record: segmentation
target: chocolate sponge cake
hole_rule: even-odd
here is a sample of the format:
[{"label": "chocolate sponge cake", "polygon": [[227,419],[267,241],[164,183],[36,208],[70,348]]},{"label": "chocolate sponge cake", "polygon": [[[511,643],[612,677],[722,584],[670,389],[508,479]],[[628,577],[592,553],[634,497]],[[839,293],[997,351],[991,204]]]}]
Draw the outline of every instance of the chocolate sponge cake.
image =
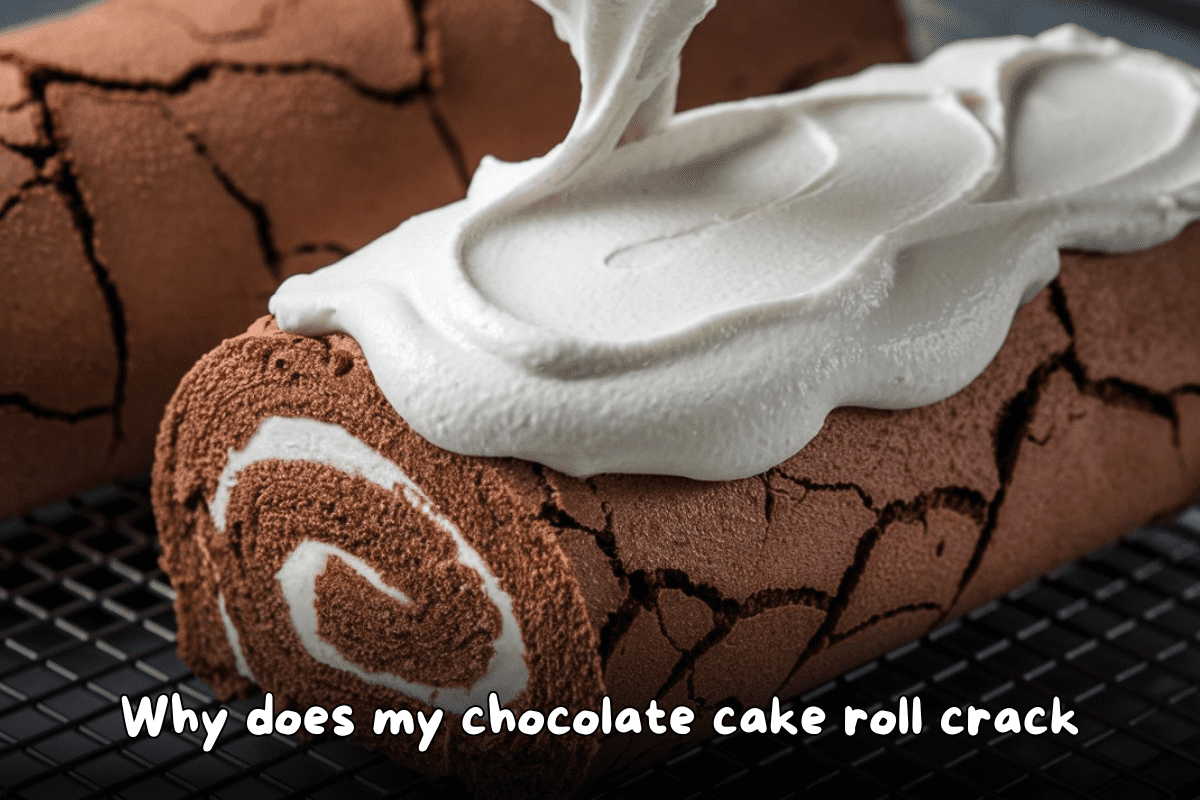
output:
[{"label": "chocolate sponge cake", "polygon": [[[693,707],[701,733],[722,704],[759,705],[804,689],[883,652],[1121,534],[1138,521],[1170,513],[1200,492],[1200,228],[1192,225],[1178,240],[1122,257],[1066,252],[1060,277],[1019,312],[1000,355],[971,386],[941,403],[904,411],[837,410],[806,449],[763,475],[727,483],[617,474],[578,480],[526,461],[461,456],[438,449],[411,431],[382,397],[356,343],[344,335],[309,338],[281,332],[268,317],[206,356],[180,385],[161,429],[153,490],[167,569],[177,590],[181,656],[224,697],[269,688],[281,703],[358,709],[360,738],[425,771],[461,771],[473,786],[490,787],[500,766],[555,784],[554,790],[659,753],[678,740],[651,735],[470,737],[448,723],[429,752],[417,752],[414,737],[369,734],[367,719],[373,708],[430,709],[411,686],[471,687],[500,673],[490,666],[507,625],[519,628],[528,675],[512,677],[512,709],[597,708],[605,695],[615,707]],[[316,633],[360,672],[338,667],[298,631],[282,577],[302,542],[325,561],[310,588]],[[277,446],[246,450],[255,433],[299,417],[361,443],[363,463],[339,466],[319,462],[319,447],[282,433]],[[379,478],[379,463],[396,472]]]},{"label": "chocolate sponge cake", "polygon": [[[239,2],[110,0],[59,20],[0,35],[0,332],[9,348],[0,365],[0,514],[11,514],[88,485],[147,469],[162,409],[181,376],[201,354],[256,319],[281,278],[320,267],[369,242],[410,215],[458,199],[484,153],[515,161],[542,154],[563,137],[578,95],[575,67],[544,14],[522,0],[351,3],[333,0]],[[873,63],[906,59],[899,15],[891,0],[795,3],[759,0],[721,9],[699,30],[686,55],[689,73],[678,94],[683,107],[794,88]]]},{"label": "chocolate sponge cake", "polygon": [[[262,688],[287,707],[346,707],[359,717],[353,735],[429,773],[456,773],[481,794],[562,795],[713,729],[721,709],[767,706],[905,642],[1150,518],[1168,514],[1200,494],[1200,227],[1197,75],[1179,63],[1065,26],[1038,36],[956,43],[918,65],[882,66],[800,92],[673,114],[680,48],[712,2],[540,0],[581,65],[581,107],[564,141],[544,157],[513,165],[485,159],[463,201],[417,217],[335,265],[281,285],[266,317],[201,360],[178,388],[159,432],[153,492],[167,570],[176,588],[180,654],[225,697]],[[389,733],[379,711],[450,720],[433,738]]]}]

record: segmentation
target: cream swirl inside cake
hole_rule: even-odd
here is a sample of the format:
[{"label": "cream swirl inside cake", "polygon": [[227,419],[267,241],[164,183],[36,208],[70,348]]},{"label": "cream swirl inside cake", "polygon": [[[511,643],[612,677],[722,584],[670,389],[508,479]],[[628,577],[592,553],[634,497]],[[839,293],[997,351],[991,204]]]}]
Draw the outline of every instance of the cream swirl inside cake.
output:
[{"label": "cream swirl inside cake", "polygon": [[727,480],[761,473],[800,450],[838,405],[903,409],[944,399],[974,380],[1000,348],[1017,308],[1057,275],[1059,247],[1082,247],[1114,252],[1143,248],[1171,237],[1199,213],[1200,145],[1197,72],[1178,62],[1067,26],[1040,35],[956,43],[916,65],[884,66],[798,92],[672,114],[682,44],[712,2],[649,0],[621,4],[544,1],[580,65],[583,93],[575,122],[565,141],[544,157],[519,164],[484,161],[464,201],[418,216],[328,269],[285,281],[270,303],[282,329],[311,334],[345,331],[360,343],[382,392],[405,420],[435,445],[464,454],[522,457],[577,475],[605,472],[658,473]]},{"label": "cream swirl inside cake", "polygon": [[[339,560],[377,591],[405,607],[413,602],[404,592],[388,584],[370,564],[342,547],[312,538],[306,538],[294,547],[275,575],[292,625],[305,651],[318,662],[351,674],[368,683],[389,688],[457,715],[491,692],[496,692],[500,703],[508,703],[524,688],[529,676],[519,624],[514,616],[512,599],[454,522],[441,513],[416,483],[396,464],[339,426],[306,418],[272,417],[263,421],[245,448],[230,452],[209,508],[215,530],[222,535],[226,532],[226,510],[241,471],[263,461],[308,462],[325,465],[342,473],[359,476],[388,491],[399,489],[406,503],[452,539],[456,560],[481,580],[483,592],[500,615],[500,630],[489,648],[491,652],[484,674],[467,687],[430,686],[385,670],[365,668],[345,656],[334,643],[322,636],[316,584],[330,560]],[[256,680],[245,657],[237,630],[227,610],[224,595],[218,595],[219,611],[238,672],[247,679]]]}]

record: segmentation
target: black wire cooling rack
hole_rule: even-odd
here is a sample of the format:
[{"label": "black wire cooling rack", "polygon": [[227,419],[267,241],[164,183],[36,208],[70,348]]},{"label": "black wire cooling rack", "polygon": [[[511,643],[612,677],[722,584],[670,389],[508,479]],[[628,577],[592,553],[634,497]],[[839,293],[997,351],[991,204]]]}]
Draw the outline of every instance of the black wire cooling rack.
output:
[{"label": "black wire cooling rack", "polygon": [[[1194,507],[1169,526],[1146,528],[793,701],[795,709],[817,704],[830,715],[818,736],[746,734],[717,738],[598,791],[592,800],[713,797],[962,798],[1192,798],[1200,796],[1200,507]],[[147,481],[101,487],[0,524],[0,794],[29,800],[119,797],[125,800],[325,798],[465,798],[457,784],[430,783],[403,766],[339,738],[300,740],[279,735],[250,736],[242,723],[256,700],[226,704],[232,718],[212,752],[202,752],[202,732],[127,738],[118,698],[178,692],[191,709],[218,709],[210,690],[175,657],[172,591],[158,563]],[[937,729],[941,710],[972,705],[990,710],[1050,707],[1052,697],[1060,698],[1079,734],[997,734],[986,722],[978,736],[948,735]],[[921,735],[846,734],[837,723],[846,704],[866,710],[895,709],[900,696],[921,697],[926,725]]]}]

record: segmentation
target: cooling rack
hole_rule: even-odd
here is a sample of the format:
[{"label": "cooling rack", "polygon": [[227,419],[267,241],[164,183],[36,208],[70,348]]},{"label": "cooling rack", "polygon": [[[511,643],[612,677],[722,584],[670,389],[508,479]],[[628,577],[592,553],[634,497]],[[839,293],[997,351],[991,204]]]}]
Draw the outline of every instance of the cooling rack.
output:
[{"label": "cooling rack", "polygon": [[[794,709],[816,704],[830,713],[821,735],[739,734],[714,739],[596,791],[592,800],[713,797],[998,798],[1189,798],[1200,796],[1200,505],[1169,525],[1148,527],[792,701]],[[190,709],[218,711],[212,692],[176,658],[172,588],[160,569],[147,479],[94,489],[0,524],[0,784],[8,795],[29,800],[214,798],[231,799],[466,798],[455,783],[432,783],[395,762],[342,739],[248,735],[243,724],[256,699],[223,705],[232,716],[212,752],[202,752],[202,732],[128,738],[118,698],[178,693]],[[1057,696],[1079,733],[997,733],[986,722],[975,736],[943,734],[937,720],[949,707],[1048,709]],[[883,736],[864,731],[848,737],[840,725],[843,707],[896,709],[899,697],[921,697],[926,725],[921,734]]]}]

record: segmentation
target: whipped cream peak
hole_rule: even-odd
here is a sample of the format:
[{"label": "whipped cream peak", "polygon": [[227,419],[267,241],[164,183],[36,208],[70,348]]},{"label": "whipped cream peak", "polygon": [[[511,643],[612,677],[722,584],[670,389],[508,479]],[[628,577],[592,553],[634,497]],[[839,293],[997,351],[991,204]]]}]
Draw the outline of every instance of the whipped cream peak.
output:
[{"label": "whipped cream peak", "polygon": [[343,330],[359,342],[385,396],[412,427],[440,447],[466,454],[523,457],[575,475],[603,472],[666,473],[705,479],[745,478],[781,463],[815,436],[829,411],[842,404],[901,409],[942,400],[965,386],[987,366],[1003,342],[1017,308],[1056,276],[1062,246],[1123,252],[1169,239],[1200,212],[1200,76],[1187,65],[1064,25],[1041,35],[954,43],[919,64],[881,66],[792,93],[672,113],[682,44],[712,3],[698,0],[540,0],[579,62],[583,87],[579,112],[565,141],[543,157],[514,165],[486,159],[464,200],[418,216],[333,266],[285,281],[269,305],[283,329],[312,334]]},{"label": "whipped cream peak", "polygon": [[471,195],[477,200],[485,196],[511,204],[530,201],[551,194],[565,185],[582,182],[590,171],[603,167],[607,158],[622,144],[637,141],[663,128],[673,115],[680,70],[680,53],[694,26],[715,6],[716,0],[619,0],[602,4],[585,0],[532,0],[551,15],[557,35],[568,44],[579,67],[582,91],[579,107],[567,137],[546,156],[527,162],[529,169],[516,172],[494,158],[486,157],[472,180]]}]

